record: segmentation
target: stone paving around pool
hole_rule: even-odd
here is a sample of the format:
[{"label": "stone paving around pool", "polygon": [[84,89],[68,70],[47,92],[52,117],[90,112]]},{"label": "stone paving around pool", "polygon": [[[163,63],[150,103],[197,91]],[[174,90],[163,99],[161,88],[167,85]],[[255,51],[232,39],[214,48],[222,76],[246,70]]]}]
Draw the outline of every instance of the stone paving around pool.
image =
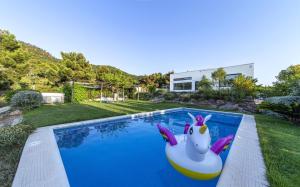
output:
[{"label": "stone paving around pool", "polygon": [[266,178],[266,170],[259,142],[254,116],[248,115],[243,115],[243,118],[236,134],[233,142],[228,156],[217,186],[220,187],[260,187],[269,186],[268,182]]}]

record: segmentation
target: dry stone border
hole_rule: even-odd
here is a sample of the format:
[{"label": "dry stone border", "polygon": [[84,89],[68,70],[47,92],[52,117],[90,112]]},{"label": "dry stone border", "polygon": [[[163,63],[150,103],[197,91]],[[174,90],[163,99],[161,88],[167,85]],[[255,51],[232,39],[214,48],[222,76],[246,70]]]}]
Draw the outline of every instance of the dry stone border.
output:
[{"label": "dry stone border", "polygon": [[18,109],[16,110],[9,106],[4,107],[0,108],[0,128],[2,127],[11,126],[19,124],[23,121],[22,111],[18,110]]}]

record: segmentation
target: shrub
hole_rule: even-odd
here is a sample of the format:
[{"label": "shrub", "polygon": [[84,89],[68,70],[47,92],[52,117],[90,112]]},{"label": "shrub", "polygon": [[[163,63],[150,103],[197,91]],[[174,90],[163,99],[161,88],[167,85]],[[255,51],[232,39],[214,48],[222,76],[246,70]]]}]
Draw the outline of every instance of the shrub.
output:
[{"label": "shrub", "polygon": [[237,77],[233,80],[232,92],[233,90],[233,95],[236,100],[241,100],[247,97],[248,96],[254,96],[255,94],[256,84],[255,86],[256,80],[250,77],[247,77],[243,75],[241,75]]},{"label": "shrub", "polygon": [[203,98],[203,94],[199,91],[191,94],[191,99],[197,100],[201,100]]},{"label": "shrub", "polygon": [[175,99],[176,97],[177,99],[177,94],[173,92],[168,92],[164,94],[164,98],[165,100],[169,100],[170,101]]},{"label": "shrub", "polygon": [[291,95],[298,96],[300,96],[300,80],[298,81],[297,81],[293,87],[293,89]]},{"label": "shrub", "polygon": [[5,92],[5,96],[3,97],[5,97],[5,101],[9,103],[10,103],[11,99],[17,92],[22,91],[28,91],[30,90],[18,89],[16,90],[10,90]]},{"label": "shrub", "polygon": [[[151,93],[139,93],[139,99],[142,100],[149,100],[154,97],[153,96]],[[137,93],[136,96],[137,98]]]},{"label": "shrub", "polygon": [[33,91],[20,91],[14,95],[11,99],[11,105],[14,107],[20,107],[26,109],[30,109],[35,108],[40,106],[42,102],[42,96],[39,92]]},{"label": "shrub", "polygon": [[167,93],[167,90],[165,89],[157,89],[153,94],[154,97],[162,96]]},{"label": "shrub", "polygon": [[156,86],[154,85],[150,85],[147,87],[150,93],[154,93],[156,90]]},{"label": "shrub", "polygon": [[22,146],[30,133],[34,130],[32,126],[28,125],[17,125],[13,126],[0,128],[0,148],[2,148],[14,146]]},{"label": "shrub", "polygon": [[72,100],[72,86],[69,84],[65,84],[62,89],[63,92],[65,96],[64,101],[67,102],[71,102]]},{"label": "shrub", "polygon": [[282,96],[280,97],[270,97],[265,99],[265,101],[270,103],[279,104],[291,105],[292,103],[296,103],[300,104],[300,96]]},{"label": "shrub", "polygon": [[183,93],[179,95],[179,100],[183,102],[189,102],[191,99],[191,94],[189,93]]},{"label": "shrub", "polygon": [[300,116],[300,96],[283,96],[281,97],[272,97],[268,98],[263,102],[260,104],[259,108],[262,109],[272,110],[272,111],[280,113],[290,117],[293,119],[299,118]]},{"label": "shrub", "polygon": [[215,99],[226,100],[224,101],[234,100],[238,101],[240,100],[236,97],[233,97],[233,90],[231,89],[221,89],[218,94],[215,90],[215,92],[213,92],[213,94],[215,98]]}]

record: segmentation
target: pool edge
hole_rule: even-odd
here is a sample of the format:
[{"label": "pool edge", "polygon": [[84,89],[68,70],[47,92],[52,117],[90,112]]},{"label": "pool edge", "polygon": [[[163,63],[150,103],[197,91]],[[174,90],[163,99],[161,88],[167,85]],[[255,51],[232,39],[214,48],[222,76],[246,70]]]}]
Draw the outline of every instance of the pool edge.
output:
[{"label": "pool edge", "polygon": [[266,176],[266,169],[262,153],[259,142],[259,137],[258,137],[255,119],[253,115],[249,115],[243,114],[243,117],[241,121],[238,129],[235,135],[235,138],[232,144],[220,177],[217,184],[217,187],[236,187],[249,186],[264,187],[269,186]]}]

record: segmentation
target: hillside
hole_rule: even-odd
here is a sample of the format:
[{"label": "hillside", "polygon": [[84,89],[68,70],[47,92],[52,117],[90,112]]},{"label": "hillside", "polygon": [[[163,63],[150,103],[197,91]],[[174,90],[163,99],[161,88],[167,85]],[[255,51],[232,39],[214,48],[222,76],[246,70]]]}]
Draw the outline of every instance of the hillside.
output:
[{"label": "hillside", "polygon": [[62,85],[69,81],[86,82],[95,83],[99,81],[103,81],[110,82],[110,86],[118,87],[125,84],[128,87],[133,86],[137,80],[137,76],[130,74],[112,66],[106,65],[93,65],[86,59],[82,53],[68,52],[61,52],[61,59],[58,59],[45,50],[36,46],[22,41],[18,41],[15,36],[7,31],[0,30],[0,90],[33,89],[41,91],[58,91],[61,89]]},{"label": "hillside", "polygon": [[50,61],[57,62],[60,60],[53,56],[48,52],[34,45],[21,41],[19,41],[21,48],[25,51],[30,55],[30,58],[34,58],[39,60]]}]

